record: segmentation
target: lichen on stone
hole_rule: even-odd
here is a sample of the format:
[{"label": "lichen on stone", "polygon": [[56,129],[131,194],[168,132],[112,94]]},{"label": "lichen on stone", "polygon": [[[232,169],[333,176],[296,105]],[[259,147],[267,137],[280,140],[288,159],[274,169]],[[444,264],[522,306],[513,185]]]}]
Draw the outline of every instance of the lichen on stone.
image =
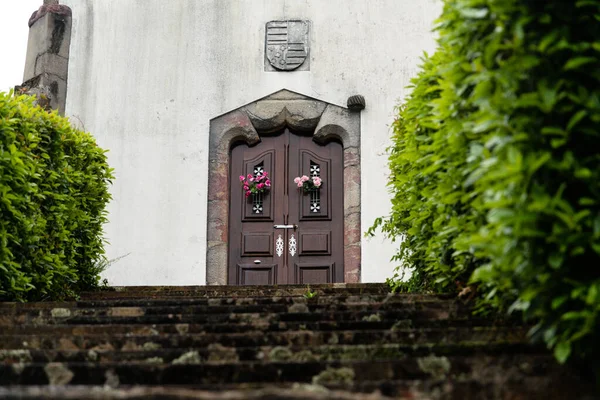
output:
[{"label": "lichen on stone", "polygon": [[375,360],[378,359],[392,359],[396,360],[405,358],[406,354],[399,349],[397,345],[382,345],[376,347],[370,352],[369,359]]},{"label": "lichen on stone", "polygon": [[368,350],[363,346],[360,345],[356,346],[345,346],[335,347],[329,348],[325,355],[325,359],[333,361],[336,360],[346,361],[359,360],[365,360],[369,359]]},{"label": "lichen on stone", "polygon": [[391,328],[392,331],[401,330],[411,329],[413,326],[412,321],[410,320],[400,320],[395,323],[394,324]]},{"label": "lichen on stone", "polygon": [[113,369],[108,369],[105,373],[105,386],[108,387],[114,388],[120,385],[120,381],[119,377]]},{"label": "lichen on stone", "polygon": [[164,362],[163,358],[159,357],[152,357],[145,359],[144,362],[150,364],[163,364]]},{"label": "lichen on stone", "polygon": [[142,345],[142,349],[146,351],[152,351],[161,349],[162,347],[161,345],[153,342],[146,342]]},{"label": "lichen on stone", "polygon": [[54,318],[66,318],[71,316],[71,312],[69,309],[65,308],[55,308],[51,310],[51,316]]},{"label": "lichen on stone", "polygon": [[326,343],[334,345],[339,343],[339,338],[338,334],[335,333],[333,333]]},{"label": "lichen on stone", "polygon": [[93,350],[89,350],[87,354],[87,359],[94,362],[98,360],[98,356],[97,352]]},{"label": "lichen on stone", "polygon": [[314,385],[335,384],[344,384],[348,385],[353,383],[355,378],[355,373],[353,369],[346,367],[340,368],[328,368],[312,378],[312,382]]},{"label": "lichen on stone", "polygon": [[445,357],[438,357],[434,355],[429,356],[417,359],[418,365],[421,370],[422,371],[429,374],[435,379],[444,379],[449,373],[451,368],[451,364],[449,360]]},{"label": "lichen on stone", "polygon": [[71,382],[74,376],[74,373],[62,363],[48,363],[44,368],[47,377],[50,385],[65,385]]},{"label": "lichen on stone", "polygon": [[198,364],[202,363],[202,360],[198,352],[199,351],[190,351],[183,354],[179,357],[171,362],[173,364],[177,365]]},{"label": "lichen on stone", "polygon": [[292,390],[296,392],[302,392],[320,394],[328,394],[329,390],[325,387],[320,385],[314,384],[313,384],[294,383],[292,386]]},{"label": "lichen on stone", "polygon": [[25,368],[26,364],[21,362],[19,362],[11,365],[12,368],[14,372],[18,375],[20,375],[23,371]]},{"label": "lichen on stone", "polygon": [[302,303],[297,303],[288,307],[288,312],[291,313],[308,313],[309,311],[309,309],[307,305]]},{"label": "lichen on stone", "polygon": [[239,357],[235,348],[225,347],[217,343],[208,346],[209,354],[208,361],[218,363],[224,363],[235,362],[239,361]]},{"label": "lichen on stone", "polygon": [[376,313],[377,314],[372,314],[368,316],[363,317],[362,320],[362,321],[371,322],[379,322],[381,321],[381,317],[380,315]]},{"label": "lichen on stone", "polygon": [[309,350],[303,350],[298,352],[297,352],[292,355],[292,361],[299,362],[312,362],[319,361],[320,357]]},{"label": "lichen on stone", "polygon": [[29,350],[0,350],[0,361],[10,361],[22,363],[27,362],[32,362],[32,357]]},{"label": "lichen on stone", "polygon": [[176,323],[175,328],[180,335],[184,335],[189,333],[189,324],[177,324]]},{"label": "lichen on stone", "polygon": [[293,353],[288,347],[278,346],[272,349],[269,353],[269,359],[272,361],[288,361],[292,359]]}]

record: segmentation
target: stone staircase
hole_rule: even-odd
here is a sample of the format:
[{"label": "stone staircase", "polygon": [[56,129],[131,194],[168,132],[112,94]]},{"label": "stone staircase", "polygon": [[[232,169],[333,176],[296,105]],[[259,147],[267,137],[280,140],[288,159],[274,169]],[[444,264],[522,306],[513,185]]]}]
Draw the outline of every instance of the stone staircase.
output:
[{"label": "stone staircase", "polygon": [[468,307],[453,299],[422,295],[391,295],[382,284],[327,285],[251,287],[131,287],[86,294],[76,303],[0,303],[0,398],[15,399],[303,399],[375,399],[391,397],[405,399],[512,399],[594,399],[594,386],[581,378],[571,369],[559,366],[544,348],[528,344],[525,338],[527,328],[513,321],[498,321],[473,317]]}]

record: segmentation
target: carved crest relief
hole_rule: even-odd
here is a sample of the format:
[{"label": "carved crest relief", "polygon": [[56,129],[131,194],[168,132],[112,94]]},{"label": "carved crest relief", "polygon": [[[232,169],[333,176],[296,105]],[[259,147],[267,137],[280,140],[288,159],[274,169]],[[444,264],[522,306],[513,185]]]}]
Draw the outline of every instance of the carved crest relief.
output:
[{"label": "carved crest relief", "polygon": [[309,54],[309,25],[308,21],[296,20],[287,20],[285,21],[272,21],[267,23],[266,28],[266,57],[270,65],[277,70],[284,71],[290,71],[298,69],[302,66],[301,70],[308,70],[308,66],[305,62]]}]

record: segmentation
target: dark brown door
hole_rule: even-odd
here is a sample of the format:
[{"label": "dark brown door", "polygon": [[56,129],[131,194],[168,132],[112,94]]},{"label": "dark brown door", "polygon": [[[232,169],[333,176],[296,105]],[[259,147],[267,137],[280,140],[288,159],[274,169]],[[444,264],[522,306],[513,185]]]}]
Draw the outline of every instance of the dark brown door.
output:
[{"label": "dark brown door", "polygon": [[[263,137],[258,145],[249,148],[246,144],[233,147],[231,156],[229,242],[229,284],[242,285],[271,284],[297,284],[343,282],[343,152],[341,144],[334,141],[322,146],[314,142],[311,137],[296,135],[287,129],[279,135]],[[239,179],[240,175],[255,174],[262,171],[268,172],[272,182],[271,191],[262,195],[245,197]],[[293,178],[304,175],[318,176],[324,181],[319,191],[305,193],[297,188]]]}]

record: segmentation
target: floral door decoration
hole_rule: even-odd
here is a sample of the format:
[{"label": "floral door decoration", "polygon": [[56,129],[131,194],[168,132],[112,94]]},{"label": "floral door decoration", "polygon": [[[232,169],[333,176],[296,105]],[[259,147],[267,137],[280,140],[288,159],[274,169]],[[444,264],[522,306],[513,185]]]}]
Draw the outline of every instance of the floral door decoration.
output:
[{"label": "floral door decoration", "polygon": [[266,192],[270,190],[271,186],[271,182],[268,176],[268,172],[261,170],[253,174],[249,174],[246,176],[241,175],[239,178],[243,188],[246,197],[249,197],[253,194],[261,194]]},{"label": "floral door decoration", "polygon": [[310,178],[304,174],[303,176],[294,178],[294,181],[297,185],[298,189],[301,189],[305,194],[308,193],[319,190],[321,187],[323,182],[319,176],[314,176]]},{"label": "floral door decoration", "polygon": [[240,174],[239,179],[245,194],[246,199],[252,196],[252,210],[253,214],[262,214],[264,209],[263,204],[264,200],[263,195],[271,189],[271,181],[268,172],[266,172],[261,164],[255,167],[253,173],[246,176]]}]

